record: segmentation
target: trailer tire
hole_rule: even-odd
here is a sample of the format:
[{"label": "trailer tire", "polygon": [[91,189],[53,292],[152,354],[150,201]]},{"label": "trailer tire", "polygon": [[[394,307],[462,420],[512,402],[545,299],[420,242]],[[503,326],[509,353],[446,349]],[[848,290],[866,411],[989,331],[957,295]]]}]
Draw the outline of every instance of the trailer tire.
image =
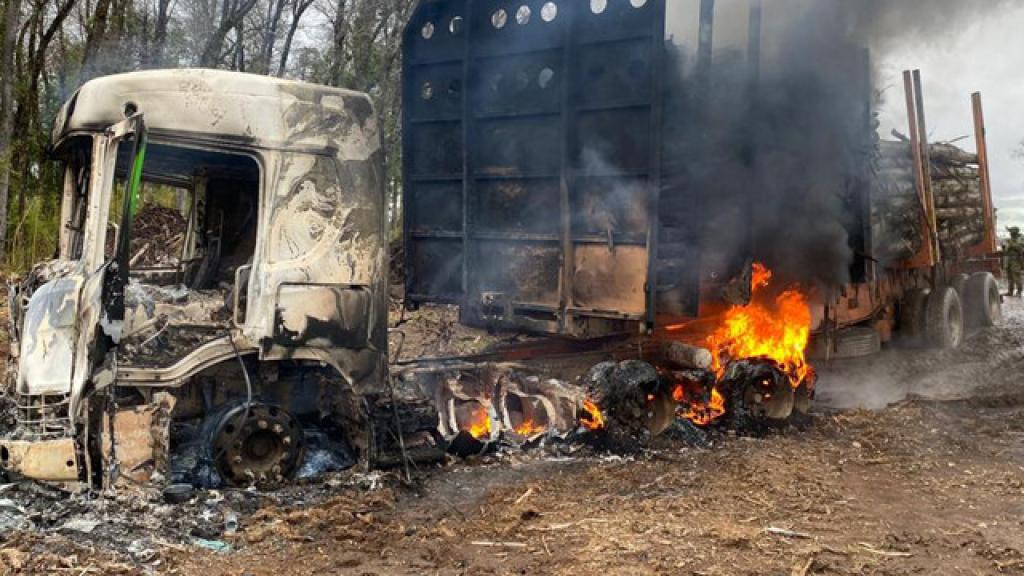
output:
[{"label": "trailer tire", "polygon": [[949,285],[938,289],[930,294],[927,300],[927,307],[925,319],[925,331],[928,343],[932,346],[943,349],[956,349],[962,344],[964,331],[963,309],[960,298],[955,289]]},{"label": "trailer tire", "polygon": [[967,282],[963,298],[964,316],[967,327],[971,329],[979,329],[993,327],[1002,322],[1002,302],[998,284],[992,273],[984,272],[972,275]]},{"label": "trailer tire", "polygon": [[923,343],[925,331],[925,317],[930,291],[926,289],[913,289],[905,294],[900,303],[900,318],[899,327],[902,340],[909,345],[918,346]]}]

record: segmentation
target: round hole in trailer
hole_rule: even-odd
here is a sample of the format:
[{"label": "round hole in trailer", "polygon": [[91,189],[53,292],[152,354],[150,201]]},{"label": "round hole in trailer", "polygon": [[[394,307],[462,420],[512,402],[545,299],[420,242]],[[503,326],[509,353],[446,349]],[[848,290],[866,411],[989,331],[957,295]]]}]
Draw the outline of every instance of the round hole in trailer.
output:
[{"label": "round hole in trailer", "polygon": [[554,78],[555,74],[551,68],[546,67],[541,70],[538,76],[538,84],[541,89],[547,89],[551,84]]},{"label": "round hole in trailer", "polygon": [[542,6],[541,13],[541,17],[544,22],[553,22],[557,18],[558,12],[558,5],[554,2],[547,2]]},{"label": "round hole in trailer", "polygon": [[69,469],[75,467],[75,464],[73,460],[69,460],[67,462],[66,460],[66,465]]},{"label": "round hole in trailer", "polygon": [[532,12],[529,6],[523,5],[516,11],[516,20],[519,25],[525,25],[529,23],[532,16]]},{"label": "round hole in trailer", "polygon": [[630,0],[632,7],[639,9],[639,8],[643,8],[647,4],[647,0]]},{"label": "round hole in trailer", "polygon": [[435,25],[431,22],[427,22],[422,28],[421,33],[422,37],[427,40],[431,39],[433,37],[435,30]]},{"label": "round hole in trailer", "polygon": [[425,82],[422,87],[421,92],[422,99],[427,101],[432,100],[434,93],[432,84],[429,82]]},{"label": "round hole in trailer", "polygon": [[502,29],[506,26],[508,18],[507,12],[503,9],[500,9],[492,14],[491,21],[494,28],[498,29]]},{"label": "round hole in trailer", "polygon": [[601,14],[605,12],[608,4],[606,0],[590,0],[590,6],[592,13],[597,14]]},{"label": "round hole in trailer", "polygon": [[464,21],[463,17],[459,16],[454,16],[451,20],[449,24],[449,30],[450,34],[454,35],[458,35],[462,32]]}]

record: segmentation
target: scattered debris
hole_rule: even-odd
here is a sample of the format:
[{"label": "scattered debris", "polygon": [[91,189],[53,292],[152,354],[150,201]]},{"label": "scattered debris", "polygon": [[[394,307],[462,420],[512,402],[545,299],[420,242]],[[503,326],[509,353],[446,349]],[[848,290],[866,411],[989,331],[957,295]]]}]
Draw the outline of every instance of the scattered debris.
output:
[{"label": "scattered debris", "polygon": [[767,527],[764,532],[772,535],[781,536],[786,538],[803,539],[813,539],[813,536],[808,534],[787,529],[775,527]]},{"label": "scattered debris", "polygon": [[867,543],[862,542],[858,544],[859,548],[876,555],[895,558],[908,558],[914,555],[910,553],[889,551],[878,549]]},{"label": "scattered debris", "polygon": [[210,550],[216,553],[223,554],[231,551],[231,546],[225,542],[218,540],[208,540],[200,538],[197,538],[192,541],[198,546]]},{"label": "scattered debris", "polygon": [[61,526],[58,530],[68,530],[78,532],[85,534],[91,534],[102,522],[97,519],[84,518],[80,517],[76,517],[70,519]]}]

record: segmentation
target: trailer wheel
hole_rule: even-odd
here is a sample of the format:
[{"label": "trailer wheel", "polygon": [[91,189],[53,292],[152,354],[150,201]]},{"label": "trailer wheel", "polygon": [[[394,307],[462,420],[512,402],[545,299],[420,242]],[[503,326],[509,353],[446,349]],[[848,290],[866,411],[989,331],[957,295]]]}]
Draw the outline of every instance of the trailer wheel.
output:
[{"label": "trailer wheel", "polygon": [[235,486],[271,486],[281,484],[293,477],[302,461],[305,445],[305,434],[298,420],[288,412],[276,406],[255,402],[247,405],[243,402],[235,402],[206,417],[203,425],[209,460],[227,484]]},{"label": "trailer wheel", "polygon": [[948,286],[937,289],[927,298],[927,307],[925,319],[925,330],[928,343],[933,346],[944,349],[954,349],[959,347],[963,340],[964,328],[963,311],[959,295],[953,287]]},{"label": "trailer wheel", "polygon": [[913,346],[922,345],[924,338],[926,309],[930,291],[926,289],[915,289],[906,293],[900,303],[900,318],[899,327],[901,336],[904,342]]},{"label": "trailer wheel", "polygon": [[963,301],[965,323],[969,328],[974,329],[993,327],[1002,321],[1002,301],[997,282],[991,273],[986,272],[974,274],[970,277],[966,285]]}]

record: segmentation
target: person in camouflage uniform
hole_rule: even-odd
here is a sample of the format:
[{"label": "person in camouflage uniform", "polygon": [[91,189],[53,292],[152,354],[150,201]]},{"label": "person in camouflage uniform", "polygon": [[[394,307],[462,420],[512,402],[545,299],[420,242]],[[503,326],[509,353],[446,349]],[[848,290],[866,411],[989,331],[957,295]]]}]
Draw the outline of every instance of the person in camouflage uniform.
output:
[{"label": "person in camouflage uniform", "polygon": [[1024,274],[1024,239],[1021,235],[1021,229],[1017,227],[1007,229],[1011,233],[1011,237],[1004,246],[1004,268],[1006,273],[1009,288],[1008,296],[1015,296],[1020,298],[1024,289],[1022,286],[1022,274]]}]

